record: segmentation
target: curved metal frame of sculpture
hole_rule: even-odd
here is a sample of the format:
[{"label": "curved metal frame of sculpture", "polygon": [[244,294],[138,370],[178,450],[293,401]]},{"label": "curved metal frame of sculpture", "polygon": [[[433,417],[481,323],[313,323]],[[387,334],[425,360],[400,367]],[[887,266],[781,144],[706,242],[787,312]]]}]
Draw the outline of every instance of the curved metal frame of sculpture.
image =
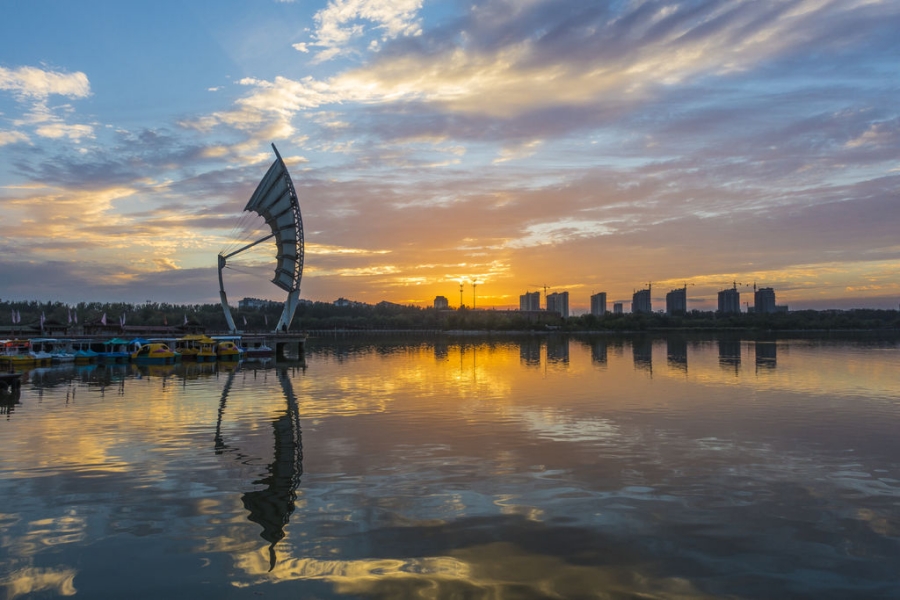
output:
[{"label": "curved metal frame of sculpture", "polygon": [[286,291],[287,297],[282,314],[275,328],[275,332],[287,332],[299,302],[300,286],[304,260],[304,237],[299,201],[289,173],[276,147],[272,144],[276,159],[260,182],[244,209],[260,215],[273,232],[228,254],[218,254],[218,273],[220,288],[220,297],[228,327],[233,332],[237,331],[227,300],[222,273],[228,259],[274,237],[277,249],[275,275],[271,282]]}]

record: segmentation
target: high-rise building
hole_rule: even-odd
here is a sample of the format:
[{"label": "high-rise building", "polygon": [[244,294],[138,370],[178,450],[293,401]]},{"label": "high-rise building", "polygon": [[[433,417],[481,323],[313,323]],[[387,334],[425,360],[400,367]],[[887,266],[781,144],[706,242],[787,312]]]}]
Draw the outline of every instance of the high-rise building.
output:
[{"label": "high-rise building", "polygon": [[666,315],[683,315],[687,312],[686,299],[686,295],[687,287],[685,287],[669,291],[666,296]]},{"label": "high-rise building", "polygon": [[621,302],[617,302],[613,304],[613,312],[615,315],[619,315],[623,314],[623,303]]},{"label": "high-rise building", "polygon": [[638,291],[633,294],[632,309],[632,314],[643,313],[652,313],[651,298],[651,288]]},{"label": "high-rise building", "polygon": [[754,294],[754,314],[761,314],[772,313],[776,312],[776,303],[775,292],[773,288],[770,287],[757,289]]},{"label": "high-rise building", "polygon": [[599,293],[594,294],[590,297],[591,305],[591,314],[595,316],[602,316],[606,314],[607,310],[606,306],[607,304],[607,295],[604,291]]},{"label": "high-rise building", "polygon": [[740,307],[740,292],[734,287],[732,288],[723,290],[718,293],[718,312],[725,314],[738,314],[741,312]]},{"label": "high-rise building", "polygon": [[444,296],[436,296],[434,300],[434,308],[438,310],[445,310],[449,308],[449,304],[448,299]]},{"label": "high-rise building", "polygon": [[520,311],[540,311],[540,292],[527,292],[520,296]]},{"label": "high-rise building", "polygon": [[568,292],[557,292],[546,295],[547,311],[550,312],[555,312],[559,313],[561,317],[566,318],[569,316],[569,296]]}]

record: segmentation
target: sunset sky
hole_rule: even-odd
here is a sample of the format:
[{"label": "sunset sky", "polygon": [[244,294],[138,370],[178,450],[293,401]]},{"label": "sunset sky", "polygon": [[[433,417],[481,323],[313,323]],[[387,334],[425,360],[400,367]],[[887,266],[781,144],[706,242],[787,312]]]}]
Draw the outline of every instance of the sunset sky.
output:
[{"label": "sunset sky", "polygon": [[[900,297],[900,2],[894,0],[698,0],[681,2],[554,0],[318,0],[207,0],[139,2],[33,0],[3,3],[0,31],[0,300],[217,303],[216,255],[238,237],[234,228],[251,193],[274,159],[273,142],[288,165],[299,195],[307,242],[301,298],[430,305],[438,294],[466,305],[515,307],[525,291],[568,291],[573,312],[586,312],[592,292],[630,305],[632,292],[652,284],[654,308],[663,309],[666,291],[688,284],[688,308],[715,309],[716,292],[736,283],[752,306],[752,285],[775,288],[778,302],[797,308],[899,307]],[[270,268],[226,271],[226,287],[233,303],[245,296],[282,300],[284,293],[269,283]]]}]

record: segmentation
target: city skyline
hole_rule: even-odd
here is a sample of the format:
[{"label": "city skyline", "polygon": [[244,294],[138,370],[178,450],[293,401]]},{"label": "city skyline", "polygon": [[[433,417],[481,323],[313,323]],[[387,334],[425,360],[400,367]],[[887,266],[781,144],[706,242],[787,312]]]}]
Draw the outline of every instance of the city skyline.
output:
[{"label": "city skyline", "polygon": [[[752,304],[752,284],[773,288],[789,308],[897,308],[900,301],[900,156],[900,117],[898,113],[900,4],[883,2],[798,0],[588,3],[565,0],[438,2],[418,0],[224,1],[213,3],[65,3],[38,0],[6,6],[0,42],[0,300],[217,303],[216,254],[233,240],[242,209],[273,159],[270,144],[275,142],[297,187],[308,246],[300,298],[328,302],[341,297],[429,306],[437,295],[480,308],[516,307],[524,291],[569,292],[572,314],[589,312],[591,295],[605,291],[610,309],[653,282],[653,308],[665,306],[665,293],[687,285],[687,309],[716,310],[718,292],[736,283]],[[284,300],[263,264],[228,273],[228,296]]]}]

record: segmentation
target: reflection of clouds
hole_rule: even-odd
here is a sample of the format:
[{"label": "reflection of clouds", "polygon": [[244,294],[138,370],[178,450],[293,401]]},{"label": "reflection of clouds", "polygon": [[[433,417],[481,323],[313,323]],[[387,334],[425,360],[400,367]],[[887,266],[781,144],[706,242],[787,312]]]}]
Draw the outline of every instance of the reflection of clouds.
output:
[{"label": "reflection of clouds", "polygon": [[12,559],[2,563],[3,570],[9,573],[0,578],[0,590],[5,590],[4,597],[8,600],[35,594],[55,593],[60,596],[70,596],[75,594],[74,579],[77,573],[76,569],[60,565],[50,568],[34,567],[35,556],[42,552],[53,553],[60,545],[82,543],[86,538],[87,520],[70,511],[66,514],[53,518],[37,519],[24,524],[26,529],[21,534],[18,530],[23,523],[20,515],[6,514],[0,515],[0,531],[3,537],[0,545]]},{"label": "reflection of clouds", "polygon": [[542,409],[527,409],[516,411],[517,418],[528,430],[542,438],[560,442],[585,442],[607,440],[621,436],[619,427],[608,419],[579,416],[550,408]]},{"label": "reflection of clouds", "polygon": [[[419,597],[415,592],[426,592],[420,597],[435,598],[464,597],[491,598],[524,597],[576,597],[590,590],[607,598],[635,598],[699,599],[713,597],[702,593],[687,579],[676,577],[657,577],[639,568],[617,565],[573,564],[559,557],[533,552],[508,542],[494,542],[450,550],[443,556],[394,559],[325,560],[306,558],[287,560],[266,577],[266,581],[322,580],[332,584],[336,593],[383,598]],[[259,572],[264,565],[247,564],[254,559],[261,560],[261,556],[246,555],[244,566],[248,572]]]},{"label": "reflection of clouds", "polygon": [[16,598],[42,593],[54,593],[61,596],[72,596],[76,594],[76,589],[74,585],[74,580],[77,570],[70,568],[36,568],[32,567],[18,570],[8,576],[0,578],[0,587],[5,588],[7,600],[12,600]]},{"label": "reflection of clouds", "polygon": [[[35,554],[39,549],[69,543],[75,543],[84,540],[86,536],[86,518],[75,515],[73,511],[68,514],[57,518],[37,520],[30,523],[28,532],[23,540],[22,554]],[[30,547],[34,552],[28,552],[24,547]]]}]

